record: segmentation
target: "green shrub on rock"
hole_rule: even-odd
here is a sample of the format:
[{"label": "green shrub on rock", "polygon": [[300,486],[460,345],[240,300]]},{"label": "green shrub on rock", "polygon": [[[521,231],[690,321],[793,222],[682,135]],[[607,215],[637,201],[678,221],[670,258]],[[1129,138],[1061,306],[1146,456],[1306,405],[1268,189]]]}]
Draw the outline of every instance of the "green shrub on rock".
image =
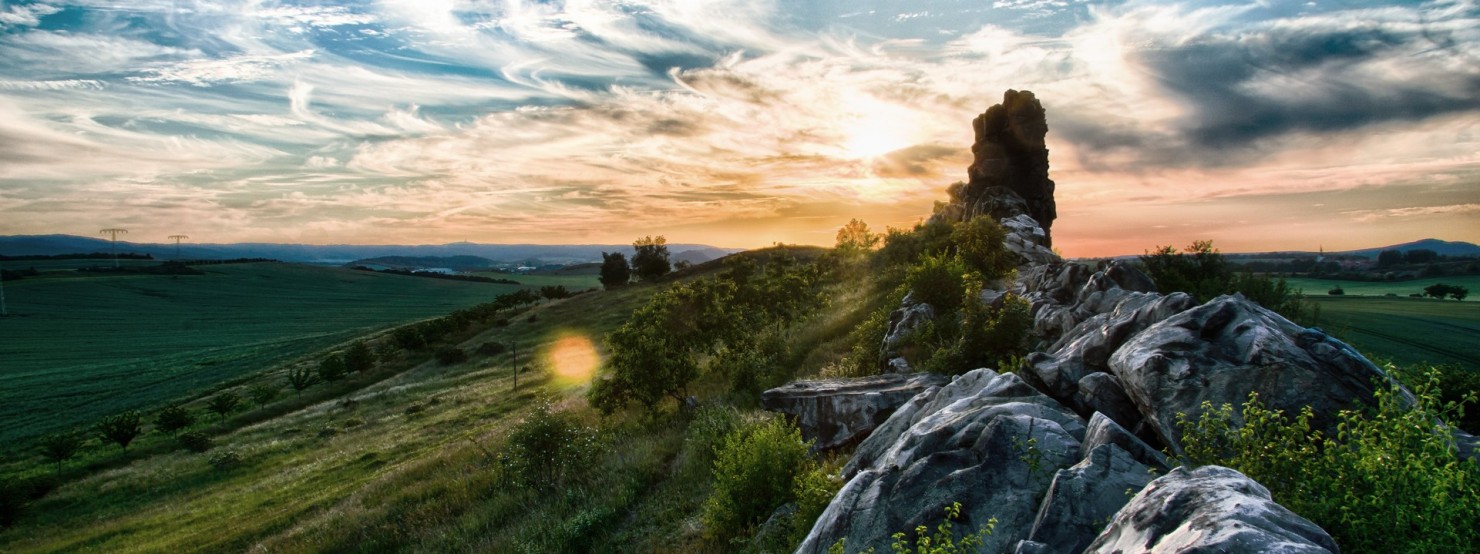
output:
[{"label": "green shrub on rock", "polygon": [[797,478],[816,467],[810,456],[808,444],[802,441],[800,431],[784,419],[774,416],[762,422],[745,426],[730,433],[716,452],[713,469],[715,481],[713,492],[703,506],[703,519],[707,534],[713,538],[726,539],[743,535],[767,518],[777,507],[795,500]]}]

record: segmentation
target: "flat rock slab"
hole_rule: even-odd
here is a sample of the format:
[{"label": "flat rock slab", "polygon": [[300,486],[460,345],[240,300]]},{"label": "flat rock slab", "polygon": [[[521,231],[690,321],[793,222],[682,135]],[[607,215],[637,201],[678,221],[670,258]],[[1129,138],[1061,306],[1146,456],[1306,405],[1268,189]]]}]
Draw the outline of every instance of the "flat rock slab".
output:
[{"label": "flat rock slab", "polygon": [[941,375],[925,373],[889,374],[859,378],[810,380],[798,381],[762,392],[761,403],[765,409],[786,414],[795,419],[805,439],[814,441],[813,449],[826,450],[840,447],[861,441],[893,414],[897,408],[923,391],[949,383],[950,379]]}]

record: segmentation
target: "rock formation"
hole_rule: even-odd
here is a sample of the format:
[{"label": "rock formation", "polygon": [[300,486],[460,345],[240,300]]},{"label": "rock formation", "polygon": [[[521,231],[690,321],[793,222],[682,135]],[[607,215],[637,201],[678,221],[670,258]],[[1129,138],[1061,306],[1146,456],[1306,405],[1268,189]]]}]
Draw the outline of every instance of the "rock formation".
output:
[{"label": "rock formation", "polygon": [[[1337,411],[1370,403],[1375,385],[1387,376],[1354,350],[1316,329],[1305,329],[1238,295],[1220,297],[1200,306],[1186,293],[1159,294],[1153,281],[1130,264],[1116,262],[1093,267],[1067,262],[1051,252],[1048,228],[1054,218],[1053,183],[1047,177],[1044,110],[1030,92],[1008,91],[1003,102],[974,121],[977,137],[969,183],[951,186],[951,202],[934,216],[952,222],[974,217],[995,217],[1008,232],[1003,245],[1020,258],[1016,280],[983,292],[983,301],[1010,292],[1030,302],[1037,348],[1017,375],[979,368],[906,399],[861,442],[842,472],[847,482],[818,520],[798,552],[822,552],[845,536],[849,552],[889,548],[890,533],[939,522],[944,505],[961,501],[966,521],[956,526],[968,533],[996,517],[997,525],[984,551],[1047,552],[1336,552],[1325,532],[1274,503],[1262,486],[1227,468],[1176,469],[1151,482],[1152,473],[1171,469],[1161,450],[1181,452],[1175,413],[1198,414],[1202,402],[1241,404],[1253,392],[1269,407],[1292,412],[1311,404],[1319,427],[1329,428]],[[930,306],[907,300],[893,316],[881,351],[893,357],[902,334],[936,316]],[[869,418],[874,408],[860,408],[857,415],[832,415],[850,421]],[[816,405],[852,406],[855,402],[813,399]],[[888,364],[896,371],[909,370],[901,357]]]},{"label": "rock formation", "polygon": [[854,379],[829,379],[798,381],[762,393],[761,406],[768,410],[786,414],[795,421],[806,440],[813,441],[814,450],[829,450],[859,442],[881,424],[901,405],[928,389],[946,384],[950,380],[944,376],[929,374],[885,374],[877,376]]}]

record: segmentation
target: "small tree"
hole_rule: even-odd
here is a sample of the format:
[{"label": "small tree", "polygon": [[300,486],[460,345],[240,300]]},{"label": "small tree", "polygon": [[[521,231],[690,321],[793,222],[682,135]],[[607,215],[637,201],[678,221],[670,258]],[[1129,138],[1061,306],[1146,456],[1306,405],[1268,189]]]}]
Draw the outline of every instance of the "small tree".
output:
[{"label": "small tree", "polygon": [[56,463],[56,473],[59,474],[64,461],[73,457],[82,445],[83,441],[82,437],[74,431],[70,431],[46,436],[42,440],[40,444],[41,449],[46,458]]},{"label": "small tree", "polygon": [[249,396],[259,409],[263,407],[268,403],[277,398],[280,389],[266,383],[258,383],[250,388],[248,392]]},{"label": "small tree", "polygon": [[628,284],[631,278],[631,272],[625,255],[619,252],[610,254],[602,252],[603,261],[600,271],[600,281],[605,289],[610,290]]},{"label": "small tree", "polygon": [[333,382],[343,378],[347,374],[347,370],[343,356],[337,354],[331,354],[323,359],[318,367],[318,377],[327,382]]},{"label": "small tree", "polygon": [[1454,286],[1450,292],[1450,296],[1457,301],[1463,301],[1467,297],[1468,291],[1466,287],[1460,286]]},{"label": "small tree", "polygon": [[649,236],[636,240],[633,245],[636,252],[632,260],[633,273],[641,280],[650,281],[669,273],[671,269],[668,250],[665,237],[661,236],[654,237]]},{"label": "small tree", "polygon": [[356,372],[363,372],[368,371],[374,367],[376,361],[375,356],[367,344],[363,341],[356,341],[344,354],[344,361],[347,371]]},{"label": "small tree", "polygon": [[1401,264],[1404,260],[1404,256],[1401,251],[1394,249],[1382,250],[1377,257],[1377,263],[1378,267],[1388,267]]},{"label": "small tree", "polygon": [[835,248],[840,254],[849,255],[861,254],[872,251],[879,243],[882,237],[878,234],[871,232],[867,224],[863,221],[855,218],[838,230],[836,237],[836,244]]},{"label": "small tree", "polygon": [[96,429],[103,440],[118,444],[125,453],[128,446],[142,431],[141,426],[141,417],[139,412],[130,410],[116,415],[106,417],[97,425]]},{"label": "small tree", "polygon": [[234,393],[230,391],[226,391],[216,395],[209,400],[206,407],[210,411],[217,414],[223,423],[227,416],[237,408],[240,402],[240,398]]},{"label": "small tree", "polygon": [[175,436],[177,432],[191,426],[195,421],[194,415],[187,409],[182,406],[176,405],[172,405],[160,411],[155,420],[155,426],[159,431],[168,433],[172,436]]},{"label": "small tree", "polygon": [[540,295],[547,299],[552,300],[567,298],[571,296],[570,292],[562,285],[548,285],[540,287]]},{"label": "small tree", "polygon": [[290,368],[287,373],[287,381],[291,388],[293,388],[296,394],[301,395],[301,392],[316,383],[318,379],[317,375],[308,367],[300,365]]}]

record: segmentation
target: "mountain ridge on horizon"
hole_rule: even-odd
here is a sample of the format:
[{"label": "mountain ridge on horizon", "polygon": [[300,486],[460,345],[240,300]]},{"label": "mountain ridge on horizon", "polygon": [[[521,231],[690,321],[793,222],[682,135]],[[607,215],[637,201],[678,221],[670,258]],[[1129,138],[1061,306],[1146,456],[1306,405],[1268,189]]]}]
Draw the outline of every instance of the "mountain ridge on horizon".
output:
[{"label": "mountain ridge on horizon", "polygon": [[[578,244],[550,245],[527,243],[504,244],[461,241],[447,244],[390,245],[271,243],[259,242],[221,243],[181,243],[178,248],[178,257],[194,259],[266,258],[298,263],[346,263],[361,259],[390,256],[478,256],[497,261],[513,261],[536,259],[546,263],[576,263],[600,261],[602,252],[619,251],[630,257],[634,248],[629,244]],[[114,245],[110,240],[67,234],[44,235],[0,235],[0,255],[16,256],[35,255],[52,255],[111,251]],[[172,243],[133,242],[120,240],[117,244],[118,251],[147,254],[165,260],[177,258],[177,246]],[[668,243],[668,249],[675,255],[690,251],[698,251],[717,257],[744,250],[693,243]]]}]

